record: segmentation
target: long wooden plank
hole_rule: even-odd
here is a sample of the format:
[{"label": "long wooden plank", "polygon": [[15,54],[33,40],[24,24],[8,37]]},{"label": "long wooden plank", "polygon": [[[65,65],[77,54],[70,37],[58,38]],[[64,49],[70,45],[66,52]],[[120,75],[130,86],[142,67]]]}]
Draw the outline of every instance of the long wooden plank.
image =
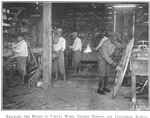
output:
[{"label": "long wooden plank", "polygon": [[19,10],[16,14],[14,18],[14,21],[16,21],[16,19],[21,12],[23,10]]},{"label": "long wooden plank", "polygon": [[14,10],[25,10],[25,8],[23,7],[10,7],[7,9]]},{"label": "long wooden plank", "polygon": [[115,97],[117,92],[123,81],[123,79],[125,75],[126,71],[129,61],[131,54],[132,49],[134,41],[134,37],[129,43],[126,48],[124,53],[120,62],[121,67],[122,68],[118,69],[115,82],[114,86],[113,97],[114,99]]}]

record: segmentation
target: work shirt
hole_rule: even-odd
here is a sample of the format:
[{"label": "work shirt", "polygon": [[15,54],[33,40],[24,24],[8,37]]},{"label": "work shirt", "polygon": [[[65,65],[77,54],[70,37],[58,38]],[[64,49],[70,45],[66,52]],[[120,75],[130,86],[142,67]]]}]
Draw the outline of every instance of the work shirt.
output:
[{"label": "work shirt", "polygon": [[101,40],[99,44],[96,48],[97,51],[101,46],[103,43],[104,42],[108,39],[105,35]]},{"label": "work shirt", "polygon": [[77,37],[74,41],[72,48],[74,52],[75,51],[80,50],[81,52],[82,48],[81,39]]},{"label": "work shirt", "polygon": [[66,47],[66,40],[62,37],[59,38],[57,43],[53,45],[53,49],[55,52],[59,51],[62,47],[64,52],[65,49]]},{"label": "work shirt", "polygon": [[19,56],[28,57],[28,49],[27,44],[25,40],[23,40],[13,46],[14,47],[13,51],[16,53],[15,56]]},{"label": "work shirt", "polygon": [[111,54],[112,55],[116,48],[121,48],[122,46],[123,45],[115,41],[113,45],[111,41],[110,40],[110,39],[106,40],[105,40],[101,46],[100,50],[99,50],[102,55],[110,65],[111,64],[114,62],[111,58]]}]

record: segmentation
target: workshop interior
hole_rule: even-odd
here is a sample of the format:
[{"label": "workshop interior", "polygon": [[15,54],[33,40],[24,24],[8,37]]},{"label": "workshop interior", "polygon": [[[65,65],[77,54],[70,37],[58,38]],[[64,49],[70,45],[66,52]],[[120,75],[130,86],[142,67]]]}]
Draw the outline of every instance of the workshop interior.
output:
[{"label": "workshop interior", "polygon": [[[148,73],[149,57],[149,41],[148,37],[149,27],[149,2],[76,2],[44,2],[40,1],[36,2],[24,2],[11,2],[2,2],[2,50],[2,93],[2,109],[7,110],[13,109],[26,110],[145,110],[149,110],[149,87]],[[115,50],[110,57],[114,61],[108,65],[111,65],[110,75],[108,81],[108,87],[110,91],[105,91],[97,90],[100,85],[101,71],[105,70],[108,58],[105,60],[105,54],[100,57],[101,52],[104,48],[109,47],[108,44],[104,45],[107,40],[102,42],[102,37],[107,34],[110,43],[115,33],[116,41],[120,44],[125,44],[125,48],[115,48]],[[27,47],[28,53],[25,63],[23,58],[18,59],[18,54],[15,48],[18,44],[19,36],[24,42],[25,40]],[[62,53],[53,51],[53,46],[57,43],[56,39],[59,32],[65,41],[65,48]],[[76,35],[81,41],[80,56],[78,60],[78,55],[74,55],[75,50],[72,49],[75,42],[73,36]],[[55,72],[55,59],[60,62],[57,69],[60,68],[60,72]],[[100,58],[102,58],[106,61],[106,65],[100,66],[101,61]],[[74,68],[73,63],[75,64],[77,58],[77,71],[72,72]],[[101,47],[96,50],[96,48],[101,41]],[[58,58],[60,53],[64,55],[60,58]],[[60,66],[64,66],[63,73],[62,71]]]}]

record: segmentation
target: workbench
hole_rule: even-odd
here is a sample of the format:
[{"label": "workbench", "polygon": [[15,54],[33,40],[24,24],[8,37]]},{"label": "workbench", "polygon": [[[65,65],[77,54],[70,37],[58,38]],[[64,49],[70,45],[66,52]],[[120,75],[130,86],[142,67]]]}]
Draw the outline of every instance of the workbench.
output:
[{"label": "workbench", "polygon": [[130,62],[130,67],[132,78],[132,101],[136,106],[136,76],[140,75],[141,76],[148,76],[148,57],[131,57]]},{"label": "workbench", "polygon": [[[98,69],[98,64],[99,52],[91,52],[87,53],[81,53],[80,62],[80,67],[79,67],[81,71],[81,67],[85,67],[88,66],[93,67],[91,66],[96,67],[97,70],[95,71],[93,75],[95,76],[99,76]],[[113,77],[114,77],[116,72],[115,71],[113,68],[111,71],[111,74],[109,74]]]},{"label": "workbench", "polygon": [[81,53],[81,61],[98,61],[98,57],[99,53],[97,52],[98,53],[91,52],[89,53]]},{"label": "workbench", "polygon": [[[97,66],[98,64],[98,57],[99,53],[97,52],[90,52],[88,53],[81,53],[80,62],[79,68],[81,71],[81,67],[86,67],[87,65],[91,67],[93,66]],[[97,70],[98,70],[98,69],[97,68]]]},{"label": "workbench", "polygon": [[[11,62],[14,58],[12,57],[16,54],[10,49],[3,49],[3,58],[5,58],[3,61],[3,67],[4,67]],[[30,53],[33,57],[34,61],[36,61],[35,57],[35,54],[41,54],[43,52],[43,48],[41,47],[33,47],[35,48],[31,48],[31,50],[29,50],[29,55]],[[36,62],[36,63],[37,63],[38,62]]]}]

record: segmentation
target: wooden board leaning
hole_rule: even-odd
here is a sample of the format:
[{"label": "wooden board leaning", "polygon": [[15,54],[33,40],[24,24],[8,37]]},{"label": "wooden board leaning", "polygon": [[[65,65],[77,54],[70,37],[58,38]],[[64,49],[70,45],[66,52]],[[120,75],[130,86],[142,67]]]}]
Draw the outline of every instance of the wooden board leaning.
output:
[{"label": "wooden board leaning", "polygon": [[118,69],[117,68],[117,72],[115,81],[113,94],[113,98],[115,98],[117,92],[123,81],[123,79],[125,75],[130,58],[131,54],[131,52],[133,47],[134,41],[134,37],[128,44],[126,48],[123,53],[123,55],[120,61],[120,64],[118,64],[122,67]]}]

